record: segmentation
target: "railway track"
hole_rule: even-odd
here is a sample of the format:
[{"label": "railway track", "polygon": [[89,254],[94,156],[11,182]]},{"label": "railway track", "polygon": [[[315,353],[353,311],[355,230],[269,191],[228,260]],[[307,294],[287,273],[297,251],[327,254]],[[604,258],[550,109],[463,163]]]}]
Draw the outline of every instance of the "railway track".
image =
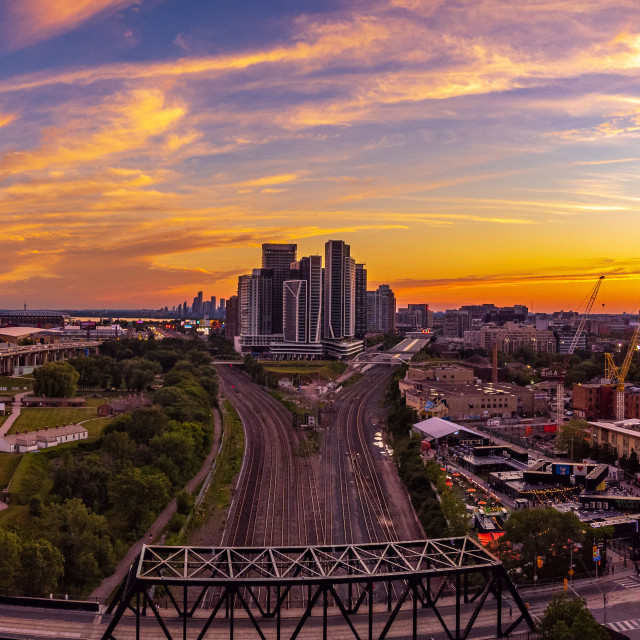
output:
[{"label": "railway track", "polygon": [[225,370],[220,375],[224,391],[243,421],[246,440],[246,452],[242,471],[223,537],[223,544],[230,546],[261,546],[309,544],[325,543],[325,530],[315,465],[297,455],[304,442],[303,434],[293,430],[291,414],[278,402],[255,385],[241,372]]},{"label": "railway track", "polygon": [[[378,450],[373,451],[373,416],[379,412],[379,399],[388,383],[392,372],[371,370],[364,378],[342,393],[336,411],[325,426],[320,454],[306,457],[299,454],[307,436],[293,427],[293,419],[288,410],[235,367],[218,367],[221,389],[241,417],[245,433],[245,454],[241,472],[222,538],[223,546],[263,546],[333,544],[390,541],[420,538],[415,530],[397,529],[388,497],[388,488],[380,481],[380,472],[387,463],[380,459]],[[291,592],[288,606],[299,606],[305,602],[306,594]],[[405,493],[399,499],[406,501]],[[264,600],[267,594],[258,594]]]}]

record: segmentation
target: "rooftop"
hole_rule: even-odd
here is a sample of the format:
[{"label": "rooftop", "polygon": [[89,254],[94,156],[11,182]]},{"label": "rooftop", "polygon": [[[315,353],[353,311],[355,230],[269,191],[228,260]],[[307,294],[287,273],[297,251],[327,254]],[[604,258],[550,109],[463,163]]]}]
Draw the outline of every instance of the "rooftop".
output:
[{"label": "rooftop", "polygon": [[457,424],[453,422],[441,419],[441,418],[434,417],[414,424],[412,428],[420,431],[426,435],[435,439],[454,434],[460,431],[471,434],[478,437],[483,438],[488,437],[481,433]]},{"label": "rooftop", "polygon": [[34,333],[38,333],[42,331],[42,328],[33,327],[29,327],[23,326],[21,327],[6,327],[0,328],[0,335],[5,335],[14,337],[18,337],[26,335],[30,335]]},{"label": "rooftop", "polygon": [[47,439],[52,439],[57,437],[87,432],[87,429],[81,425],[75,424],[73,425],[66,425],[58,427],[47,428],[24,433],[16,433],[4,436],[4,440],[12,444],[14,444],[19,441],[35,441],[43,437]]}]

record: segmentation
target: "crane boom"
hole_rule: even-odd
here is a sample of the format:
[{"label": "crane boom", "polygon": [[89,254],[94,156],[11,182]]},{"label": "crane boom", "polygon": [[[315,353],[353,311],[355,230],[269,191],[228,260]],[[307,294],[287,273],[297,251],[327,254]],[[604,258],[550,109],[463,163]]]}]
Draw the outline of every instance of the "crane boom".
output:
[{"label": "crane boom", "polygon": [[584,328],[587,319],[590,314],[602,282],[606,276],[600,276],[594,288],[593,289],[584,312],[580,319],[578,326],[571,343],[561,370],[561,375],[563,378],[569,363],[570,357],[574,352]]},{"label": "crane boom", "polygon": [[605,353],[605,377],[609,379],[611,385],[616,387],[615,394],[615,412],[616,420],[620,421],[624,420],[624,383],[632,361],[633,355],[637,349],[640,336],[640,321],[635,329],[628,347],[623,363],[620,368],[616,367],[613,357],[611,353]]},{"label": "crane boom", "polygon": [[576,332],[574,335],[567,354],[559,374],[557,386],[556,422],[559,429],[563,422],[564,406],[564,378],[569,362],[571,356],[574,352],[584,328],[587,319],[595,302],[600,287],[605,276],[600,276],[592,291],[584,312],[580,319]]}]

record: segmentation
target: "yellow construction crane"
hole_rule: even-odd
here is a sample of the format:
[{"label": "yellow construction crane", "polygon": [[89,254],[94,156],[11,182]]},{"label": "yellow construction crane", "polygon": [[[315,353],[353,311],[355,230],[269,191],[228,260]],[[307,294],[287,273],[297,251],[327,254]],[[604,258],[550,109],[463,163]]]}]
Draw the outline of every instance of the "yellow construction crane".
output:
[{"label": "yellow construction crane", "polygon": [[636,328],[629,344],[625,358],[619,369],[616,365],[613,356],[609,353],[605,353],[605,378],[609,380],[611,385],[615,387],[614,408],[615,406],[615,417],[616,421],[620,421],[624,420],[625,414],[624,391],[624,382],[630,367],[633,356],[638,347],[638,342],[640,338],[640,322]]}]

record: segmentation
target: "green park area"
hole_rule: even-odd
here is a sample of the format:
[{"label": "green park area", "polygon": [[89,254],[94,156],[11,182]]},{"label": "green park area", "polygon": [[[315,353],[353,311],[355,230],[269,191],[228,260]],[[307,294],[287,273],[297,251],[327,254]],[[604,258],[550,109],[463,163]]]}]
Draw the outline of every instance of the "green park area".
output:
[{"label": "green park area", "polygon": [[79,408],[30,408],[22,409],[18,418],[9,430],[9,434],[59,426],[66,424],[77,424],[89,420],[97,418],[97,411],[95,407],[81,407]]},{"label": "green park area", "polygon": [[0,376],[0,396],[13,396],[18,393],[24,392],[33,389],[34,379],[31,377],[18,377],[20,378],[5,376]]},{"label": "green park area", "polygon": [[283,377],[295,377],[297,382],[301,384],[307,384],[316,380],[321,381],[328,381],[334,379],[342,374],[346,369],[347,365],[340,361],[324,361],[288,362],[270,362],[264,365],[264,371],[269,377],[271,383],[277,382],[277,380]]},{"label": "green park area", "polygon": [[[88,429],[90,438],[99,436],[102,428],[108,424],[112,418],[98,418],[97,407],[112,399],[122,397],[123,393],[104,393],[104,394],[88,396],[84,407],[62,407],[46,408],[42,407],[22,409],[19,417],[9,430],[8,434],[30,431],[69,424],[81,424]],[[0,425],[7,418],[1,417]]]},{"label": "green park area", "polygon": [[[4,572],[3,592],[42,597],[51,592],[82,598],[92,591],[114,568],[131,543],[139,538],[174,496],[183,494],[183,489],[201,467],[212,445],[213,425],[211,410],[218,400],[217,378],[204,344],[199,340],[167,340],[161,342],[124,340],[102,343],[100,354],[42,366],[34,372],[36,393],[51,398],[85,396],[86,407],[23,408],[13,428],[21,432],[79,422],[89,430],[90,438],[24,454],[0,453],[0,489],[8,487],[7,508],[0,512],[0,548],[13,548],[11,558],[1,558],[9,570]],[[106,401],[143,392],[161,380],[163,384],[153,395],[155,405],[134,408],[117,417],[97,418],[98,407]],[[37,552],[38,566],[28,572],[28,582],[18,578],[27,574],[21,569]],[[185,494],[179,516],[186,517],[194,501]],[[241,451],[236,456],[235,466],[242,458]]]}]

